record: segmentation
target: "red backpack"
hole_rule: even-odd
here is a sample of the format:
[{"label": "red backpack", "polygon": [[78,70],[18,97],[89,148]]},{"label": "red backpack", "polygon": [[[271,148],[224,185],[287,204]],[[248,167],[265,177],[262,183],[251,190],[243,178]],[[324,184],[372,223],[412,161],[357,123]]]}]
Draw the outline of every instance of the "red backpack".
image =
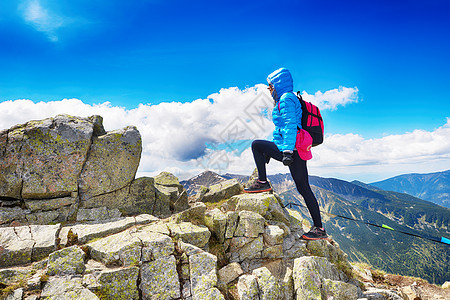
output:
[{"label": "red backpack", "polygon": [[302,128],[308,132],[311,136],[313,140],[312,146],[314,147],[323,143],[324,135],[324,126],[322,117],[319,108],[311,103],[303,100],[299,90],[296,95],[301,104],[302,108]]},{"label": "red backpack", "polygon": [[[302,107],[302,129],[306,130],[311,136],[313,140],[312,145],[313,147],[319,145],[323,143],[324,135],[324,126],[322,117],[319,108],[311,103],[303,100],[299,90],[297,93],[297,97]],[[280,111],[280,102],[278,102],[278,108]]]}]

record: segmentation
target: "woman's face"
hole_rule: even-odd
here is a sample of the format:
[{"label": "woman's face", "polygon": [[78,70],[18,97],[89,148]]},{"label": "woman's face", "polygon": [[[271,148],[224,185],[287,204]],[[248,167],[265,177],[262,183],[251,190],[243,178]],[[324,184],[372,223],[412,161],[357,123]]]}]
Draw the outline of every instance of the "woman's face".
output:
[{"label": "woman's face", "polygon": [[272,84],[269,84],[268,90],[269,89],[271,96],[272,94],[273,99],[276,99],[276,92]]}]

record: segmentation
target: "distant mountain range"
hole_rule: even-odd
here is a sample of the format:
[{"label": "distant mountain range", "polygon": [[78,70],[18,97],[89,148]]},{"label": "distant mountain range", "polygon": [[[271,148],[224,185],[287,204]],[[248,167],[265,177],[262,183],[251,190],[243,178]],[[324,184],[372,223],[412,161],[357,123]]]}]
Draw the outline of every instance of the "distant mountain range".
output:
[{"label": "distant mountain range", "polygon": [[198,175],[189,179],[189,180],[182,181],[180,182],[184,187],[189,195],[195,195],[198,191],[200,187],[200,186],[204,186],[208,187],[215,184],[225,180],[227,179],[214,172],[210,171],[205,171]]},{"label": "distant mountain range", "polygon": [[448,171],[426,174],[409,174],[401,175],[381,181],[371,183],[371,185],[380,188],[384,190],[410,194],[421,199],[426,200],[445,207],[450,208],[450,170],[446,170]]},{"label": "distant mountain range", "polygon": [[[367,222],[380,225],[384,224],[397,230],[429,238],[450,237],[450,210],[446,208],[407,194],[383,190],[373,185],[368,185],[358,181],[350,182],[332,178],[323,178],[315,176],[310,176],[309,181],[321,207],[324,224],[327,231],[348,255],[351,260],[365,262],[375,267],[391,273],[421,277],[431,282],[440,284],[450,280],[450,246],[433,242],[365,224]],[[297,209],[305,219],[311,220],[302,198],[297,191],[292,178],[290,174],[276,174],[268,177],[275,191],[283,200],[284,204],[294,203],[300,206],[292,206]],[[182,183],[186,187],[198,186],[203,185],[208,186],[211,181],[235,178],[242,183],[248,182],[248,176],[228,174],[220,175],[208,171]],[[353,218],[359,222],[333,216],[332,214]]]}]

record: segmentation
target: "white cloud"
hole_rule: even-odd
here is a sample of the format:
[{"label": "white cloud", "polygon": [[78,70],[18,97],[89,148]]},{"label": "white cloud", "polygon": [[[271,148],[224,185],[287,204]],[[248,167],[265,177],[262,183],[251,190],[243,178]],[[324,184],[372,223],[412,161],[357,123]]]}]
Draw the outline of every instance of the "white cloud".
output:
[{"label": "white cloud", "polygon": [[[184,179],[195,175],[207,169],[225,173],[250,174],[255,167],[250,147],[251,141],[258,138],[267,139],[270,135],[274,127],[268,116],[273,105],[265,85],[258,85],[242,90],[235,88],[223,89],[207,98],[185,103],[174,102],[155,105],[141,105],[134,109],[112,106],[109,102],[93,105],[88,105],[77,99],[35,103],[29,100],[7,101],[0,103],[0,129],[6,129],[16,124],[66,113],[83,117],[98,114],[103,116],[105,129],[109,131],[131,125],[137,126],[143,138],[143,151],[138,176],[155,175],[162,171],[169,171]],[[334,135],[327,136],[323,145],[313,149],[314,158],[308,163],[311,175],[336,177],[350,180],[355,179],[370,181],[381,179],[404,172],[432,172],[437,170],[450,169],[450,118],[445,125],[433,131],[416,130],[408,133],[386,136],[379,139],[366,139],[358,134]],[[316,103],[322,103],[321,109],[335,109],[339,105],[356,102],[358,89],[339,88],[334,90],[309,95],[307,100]],[[271,162],[268,167],[268,174],[285,173],[289,170],[280,163]]]},{"label": "white cloud", "polygon": [[56,33],[57,29],[65,25],[65,20],[64,18],[48,8],[44,7],[41,0],[25,0],[19,5],[19,9],[25,21],[33,26],[37,30],[46,34],[50,40],[54,42],[58,41],[58,37]]},{"label": "white cloud", "polygon": [[327,109],[334,110],[340,105],[345,106],[346,104],[353,103],[358,101],[358,90],[356,87],[352,88],[342,87],[337,88],[339,89],[334,89],[327,91],[323,94],[320,90],[313,95],[310,95],[305,91],[302,92],[302,96],[304,100],[308,101],[313,103],[319,107],[323,110]]}]

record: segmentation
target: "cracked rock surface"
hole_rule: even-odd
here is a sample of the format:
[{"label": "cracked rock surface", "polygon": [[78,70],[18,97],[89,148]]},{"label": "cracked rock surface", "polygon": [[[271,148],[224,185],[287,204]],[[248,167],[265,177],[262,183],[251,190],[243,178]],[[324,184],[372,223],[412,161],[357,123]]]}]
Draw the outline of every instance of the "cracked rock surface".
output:
[{"label": "cracked rock surface", "polygon": [[86,118],[58,114],[55,118],[32,121],[0,131],[0,227],[27,225],[31,224],[44,225],[71,221],[88,222],[144,214],[149,214],[159,217],[166,217],[189,208],[186,191],[175,176],[164,171],[154,178],[150,177],[135,178],[142,151],[142,138],[136,127],[128,126],[122,129],[106,132],[103,126],[102,116],[93,116]]}]

